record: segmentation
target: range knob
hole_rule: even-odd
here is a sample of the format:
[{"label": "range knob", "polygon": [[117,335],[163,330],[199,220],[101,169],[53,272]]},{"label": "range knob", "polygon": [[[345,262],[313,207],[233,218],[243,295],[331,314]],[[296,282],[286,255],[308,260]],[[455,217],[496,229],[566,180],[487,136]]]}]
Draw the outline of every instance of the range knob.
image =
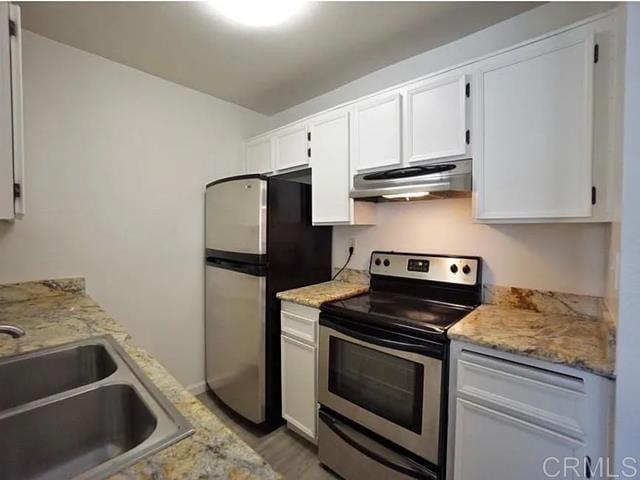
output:
[{"label": "range knob", "polygon": [[376,258],[374,262],[376,266],[380,266],[381,264],[382,263],[380,258]]},{"label": "range knob", "polygon": [[455,274],[456,273],[458,272],[458,268],[457,265],[453,264],[450,267],[450,271]]},{"label": "range knob", "polygon": [[471,267],[470,269],[469,265],[465,265],[462,269],[463,273],[466,275],[470,273],[471,271]]},{"label": "range knob", "polygon": [[387,259],[385,259],[383,263],[385,267],[389,267],[390,263],[391,262]]}]

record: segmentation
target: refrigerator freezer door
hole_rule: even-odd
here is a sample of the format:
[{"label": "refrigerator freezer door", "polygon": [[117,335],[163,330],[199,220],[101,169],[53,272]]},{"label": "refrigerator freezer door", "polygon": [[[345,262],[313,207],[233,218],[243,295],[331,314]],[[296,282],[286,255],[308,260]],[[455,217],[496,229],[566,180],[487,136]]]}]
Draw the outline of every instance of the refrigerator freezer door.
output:
[{"label": "refrigerator freezer door", "polygon": [[206,376],[208,385],[222,401],[244,417],[256,423],[265,421],[265,375],[266,349],[265,326],[265,297],[266,277],[253,275],[206,264],[206,323],[205,327],[206,345]]},{"label": "refrigerator freezer door", "polygon": [[217,251],[262,255],[266,254],[266,236],[267,184],[266,180],[258,178],[241,178],[213,184],[206,189],[206,249]]}]

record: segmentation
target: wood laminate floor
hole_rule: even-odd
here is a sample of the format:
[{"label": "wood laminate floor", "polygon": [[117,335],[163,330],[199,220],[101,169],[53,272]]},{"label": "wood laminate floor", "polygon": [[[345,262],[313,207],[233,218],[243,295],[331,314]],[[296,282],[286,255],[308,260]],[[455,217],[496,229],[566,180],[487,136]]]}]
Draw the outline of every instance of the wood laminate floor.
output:
[{"label": "wood laminate floor", "polygon": [[261,432],[224,406],[221,402],[208,392],[204,392],[196,397],[206,406],[226,425],[267,461],[271,466],[287,480],[334,480],[339,478],[331,473],[320,465],[317,458],[316,447],[283,426],[270,433],[266,434]]}]

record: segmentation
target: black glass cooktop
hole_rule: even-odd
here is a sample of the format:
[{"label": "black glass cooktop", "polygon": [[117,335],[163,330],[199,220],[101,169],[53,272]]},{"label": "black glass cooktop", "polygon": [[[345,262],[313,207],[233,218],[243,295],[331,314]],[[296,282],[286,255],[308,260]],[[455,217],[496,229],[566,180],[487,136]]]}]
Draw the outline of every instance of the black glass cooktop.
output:
[{"label": "black glass cooktop", "polygon": [[471,311],[473,307],[457,305],[429,300],[395,293],[381,292],[371,292],[343,300],[326,303],[320,307],[323,312],[361,323],[371,323],[381,327],[396,327],[438,336],[445,336],[447,330]]}]

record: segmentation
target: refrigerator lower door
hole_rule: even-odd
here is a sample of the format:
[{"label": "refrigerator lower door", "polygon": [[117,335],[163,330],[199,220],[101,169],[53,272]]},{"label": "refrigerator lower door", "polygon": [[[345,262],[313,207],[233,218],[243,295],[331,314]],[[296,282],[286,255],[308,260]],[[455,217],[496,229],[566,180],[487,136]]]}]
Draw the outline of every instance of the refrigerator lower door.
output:
[{"label": "refrigerator lower door", "polygon": [[246,267],[249,273],[242,271],[242,267],[237,268],[206,264],[205,334],[206,338],[206,379],[209,386],[221,400],[238,413],[254,423],[262,423],[265,419],[265,370],[266,354],[265,322],[266,278],[263,272],[250,272],[251,266]]}]

